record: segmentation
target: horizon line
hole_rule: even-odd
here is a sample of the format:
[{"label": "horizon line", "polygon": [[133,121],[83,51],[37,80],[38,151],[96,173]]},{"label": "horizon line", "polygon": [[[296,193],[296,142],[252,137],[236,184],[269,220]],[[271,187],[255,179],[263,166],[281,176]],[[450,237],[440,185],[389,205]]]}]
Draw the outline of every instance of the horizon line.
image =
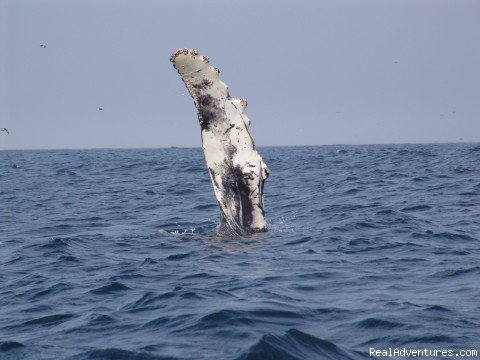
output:
[{"label": "horizon line", "polygon": [[[409,142],[387,143],[345,143],[323,144],[290,145],[261,145],[255,147],[257,148],[289,147],[317,147],[340,146],[376,146],[399,145],[437,145],[460,144],[479,144],[480,140],[476,141],[462,141],[440,142]],[[172,145],[170,146],[163,146],[153,147],[149,146],[141,147],[74,147],[68,148],[64,147],[52,148],[22,148],[0,149],[0,151],[54,151],[63,150],[61,151],[70,150],[143,150],[152,149],[150,150],[159,149],[201,149],[201,146],[182,146]]]}]

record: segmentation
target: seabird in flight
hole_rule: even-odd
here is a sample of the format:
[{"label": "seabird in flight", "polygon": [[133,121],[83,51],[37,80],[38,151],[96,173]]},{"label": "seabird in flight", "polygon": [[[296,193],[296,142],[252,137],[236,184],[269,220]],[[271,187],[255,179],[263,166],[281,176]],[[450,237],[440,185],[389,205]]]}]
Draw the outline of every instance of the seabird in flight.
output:
[{"label": "seabird in flight", "polygon": [[8,134],[10,134],[7,128],[0,128],[0,132],[3,131],[4,131]]},{"label": "seabird in flight", "polygon": [[41,49],[42,48],[46,48],[48,46],[45,44],[40,44]]}]

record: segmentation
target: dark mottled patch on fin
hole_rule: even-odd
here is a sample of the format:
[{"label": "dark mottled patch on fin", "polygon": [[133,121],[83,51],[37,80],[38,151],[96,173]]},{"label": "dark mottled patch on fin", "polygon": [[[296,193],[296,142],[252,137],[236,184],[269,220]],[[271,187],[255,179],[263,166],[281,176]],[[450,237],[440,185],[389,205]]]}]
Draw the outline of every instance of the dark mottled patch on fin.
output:
[{"label": "dark mottled patch on fin", "polygon": [[209,130],[211,125],[217,119],[222,117],[222,111],[217,105],[217,101],[211,95],[207,94],[202,94],[196,97],[198,106],[198,112],[200,124],[202,129]]},{"label": "dark mottled patch on fin", "polygon": [[200,81],[192,84],[192,86],[196,89],[204,89],[210,87],[213,83],[213,81],[208,79],[204,79]]}]

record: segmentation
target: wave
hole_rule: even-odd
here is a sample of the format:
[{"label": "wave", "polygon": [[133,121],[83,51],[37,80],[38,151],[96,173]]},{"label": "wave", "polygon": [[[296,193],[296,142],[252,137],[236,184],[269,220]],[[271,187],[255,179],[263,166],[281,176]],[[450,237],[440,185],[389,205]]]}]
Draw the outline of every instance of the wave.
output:
[{"label": "wave", "polygon": [[443,306],[439,305],[433,305],[424,309],[425,311],[442,312],[451,312],[451,310]]},{"label": "wave", "polygon": [[356,323],[356,326],[360,328],[370,329],[374,329],[378,328],[383,329],[390,329],[404,327],[405,325],[401,323],[382,319],[374,318],[367,318]]},{"label": "wave", "polygon": [[178,254],[173,254],[168,256],[167,259],[168,260],[176,261],[177,260],[181,260],[187,258],[192,254],[190,253],[180,253]]},{"label": "wave", "polygon": [[123,291],[130,290],[130,288],[123,284],[119,282],[113,282],[109,284],[90,291],[91,293],[101,295],[109,294]]},{"label": "wave", "polygon": [[407,212],[422,211],[424,211],[432,209],[432,207],[428,205],[414,205],[416,206],[411,206],[403,208],[399,211]]},{"label": "wave", "polygon": [[3,341],[1,342],[0,343],[0,352],[6,352],[10,350],[25,347],[25,345],[19,342],[15,341]]},{"label": "wave", "polygon": [[35,319],[27,321],[22,325],[31,325],[52,326],[57,325],[62,323],[76,316],[73,314],[55,314],[53,315],[49,315],[45,316]]},{"label": "wave", "polygon": [[69,360],[140,360],[175,360],[179,358],[170,356],[166,356],[154,355],[147,352],[138,352],[120,349],[118,348],[109,348],[105,349],[100,349],[92,350],[70,357]]},{"label": "wave", "polygon": [[60,293],[64,291],[72,289],[73,287],[72,285],[64,283],[58,283],[54,285],[49,287],[48,289],[42,290],[38,292],[30,298],[33,300],[35,300],[41,297],[50,296]]},{"label": "wave", "polygon": [[469,274],[471,274],[480,275],[480,266],[475,266],[473,267],[457,269],[451,269],[439,271],[433,274],[432,277],[439,278],[454,278]]},{"label": "wave", "polygon": [[239,356],[236,360],[298,360],[321,359],[344,360],[367,359],[367,354],[356,351],[345,350],[329,341],[318,338],[294,328],[288,330],[285,334],[280,336],[269,334],[263,336],[260,340]]}]

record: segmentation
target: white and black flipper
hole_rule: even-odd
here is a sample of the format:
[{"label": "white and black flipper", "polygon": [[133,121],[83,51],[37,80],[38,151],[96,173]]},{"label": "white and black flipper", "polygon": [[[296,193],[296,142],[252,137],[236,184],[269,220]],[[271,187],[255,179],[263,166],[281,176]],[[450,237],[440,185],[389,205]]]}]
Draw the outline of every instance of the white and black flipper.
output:
[{"label": "white and black flipper", "polygon": [[233,233],[243,235],[267,231],[267,225],[265,220],[263,202],[263,189],[264,183],[269,173],[267,166],[257,151],[249,129],[250,121],[244,112],[247,102],[243,99],[231,98],[226,85],[219,78],[219,69],[210,66],[208,57],[200,55],[196,50],[186,49],[181,49],[172,54],[170,59],[180,75],[194,101],[198,114],[201,130],[202,146],[221,213],[220,231],[226,233]]}]

